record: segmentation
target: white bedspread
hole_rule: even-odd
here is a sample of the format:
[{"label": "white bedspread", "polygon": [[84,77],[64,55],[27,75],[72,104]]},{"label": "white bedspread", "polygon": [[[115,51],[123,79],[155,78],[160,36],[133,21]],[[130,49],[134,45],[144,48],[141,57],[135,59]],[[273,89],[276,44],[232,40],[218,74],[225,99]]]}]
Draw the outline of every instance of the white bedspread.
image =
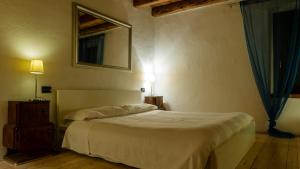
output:
[{"label": "white bedspread", "polygon": [[67,128],[62,147],[70,149],[87,155],[101,157],[110,161],[122,163],[139,168],[152,169],[204,169],[211,151],[245,127],[254,119],[245,113],[224,113],[182,112],[162,111],[156,110],[153,111],[125,116],[102,119],[98,119],[87,121],[78,121],[74,122]]}]

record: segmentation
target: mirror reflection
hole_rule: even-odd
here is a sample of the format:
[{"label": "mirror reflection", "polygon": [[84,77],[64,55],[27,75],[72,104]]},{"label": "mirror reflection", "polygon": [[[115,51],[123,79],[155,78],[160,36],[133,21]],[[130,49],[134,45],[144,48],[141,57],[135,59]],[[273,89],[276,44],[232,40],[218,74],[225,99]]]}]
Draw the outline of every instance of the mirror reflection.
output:
[{"label": "mirror reflection", "polygon": [[131,26],[90,10],[81,6],[77,5],[76,6],[75,10],[77,10],[76,14],[77,22],[76,30],[77,40],[75,62],[78,65],[97,66],[114,68],[121,69],[130,70],[131,66],[130,50],[131,46]]}]

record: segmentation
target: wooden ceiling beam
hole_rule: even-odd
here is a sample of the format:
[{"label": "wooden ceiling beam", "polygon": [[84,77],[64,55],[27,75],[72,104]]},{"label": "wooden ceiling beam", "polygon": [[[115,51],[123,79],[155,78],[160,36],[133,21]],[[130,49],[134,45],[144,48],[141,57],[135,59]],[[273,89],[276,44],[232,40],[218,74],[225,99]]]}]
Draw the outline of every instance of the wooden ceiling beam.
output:
[{"label": "wooden ceiling beam", "polygon": [[149,7],[165,3],[172,1],[170,0],[133,0],[133,3],[134,7],[142,8],[145,7]]},{"label": "wooden ceiling beam", "polygon": [[170,14],[183,11],[190,9],[196,8],[213,5],[216,4],[221,4],[226,2],[230,2],[232,0],[181,0],[183,1],[179,1],[164,5],[152,8],[152,16],[156,17]]},{"label": "wooden ceiling beam", "polygon": [[98,25],[105,23],[107,21],[105,21],[101,19],[95,18],[95,19],[90,21],[84,22],[80,22],[79,27],[80,29],[84,29]]},{"label": "wooden ceiling beam", "polygon": [[92,27],[84,29],[81,29],[79,32],[80,36],[88,35],[96,33],[98,33],[106,31],[120,27],[120,26],[114,24],[109,22],[105,22],[105,23]]}]

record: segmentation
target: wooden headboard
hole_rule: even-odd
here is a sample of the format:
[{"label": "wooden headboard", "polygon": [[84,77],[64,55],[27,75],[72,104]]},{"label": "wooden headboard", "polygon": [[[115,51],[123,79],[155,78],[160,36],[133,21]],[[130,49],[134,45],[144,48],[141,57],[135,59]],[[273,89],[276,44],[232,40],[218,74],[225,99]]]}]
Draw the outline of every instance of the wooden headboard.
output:
[{"label": "wooden headboard", "polygon": [[102,106],[116,105],[129,104],[135,104],[140,103],[142,102],[141,97],[141,92],[139,91],[121,90],[57,90],[57,120],[58,126],[64,126],[63,119],[64,116],[68,113],[74,110],[78,110],[78,109],[95,107]]}]

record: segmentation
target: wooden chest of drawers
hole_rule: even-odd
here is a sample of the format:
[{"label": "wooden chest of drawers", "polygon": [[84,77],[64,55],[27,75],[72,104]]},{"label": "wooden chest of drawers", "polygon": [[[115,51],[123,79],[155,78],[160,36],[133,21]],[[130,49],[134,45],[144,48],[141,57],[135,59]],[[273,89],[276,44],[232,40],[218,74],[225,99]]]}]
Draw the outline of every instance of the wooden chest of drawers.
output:
[{"label": "wooden chest of drawers", "polygon": [[10,150],[14,150],[20,152],[39,152],[49,150],[51,150],[54,138],[54,125],[49,122],[49,101],[34,101],[30,102],[14,101],[8,101],[8,124],[5,125],[3,131],[3,146],[7,147]]}]

